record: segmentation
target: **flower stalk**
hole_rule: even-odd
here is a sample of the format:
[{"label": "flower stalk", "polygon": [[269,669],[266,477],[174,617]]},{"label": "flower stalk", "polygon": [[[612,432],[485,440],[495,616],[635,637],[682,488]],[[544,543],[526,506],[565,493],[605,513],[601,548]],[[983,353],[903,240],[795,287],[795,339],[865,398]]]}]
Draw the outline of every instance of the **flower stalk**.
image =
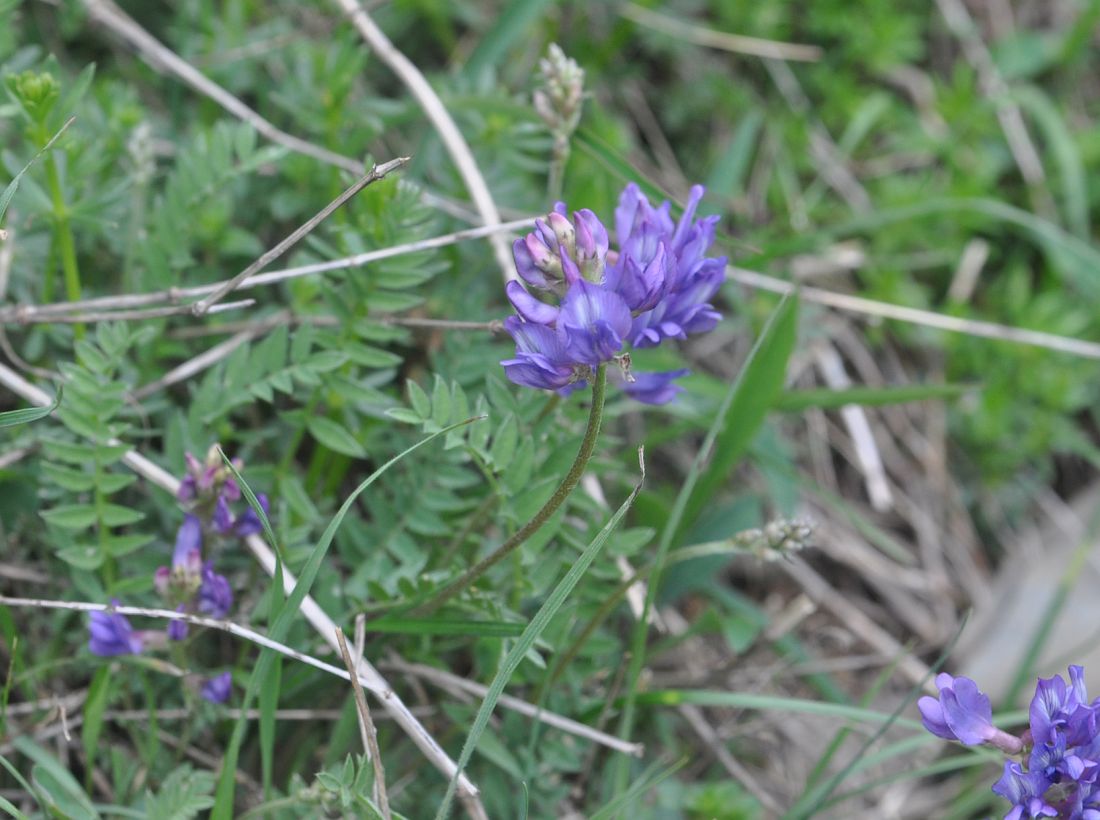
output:
[{"label": "flower stalk", "polygon": [[593,379],[592,402],[587,425],[580,447],[571,467],[551,497],[533,517],[495,550],[441,590],[431,601],[412,611],[417,615],[429,615],[471,585],[491,568],[506,558],[540,529],[562,505],[579,482],[595,449],[601,427],[606,391],[606,364],[600,364]]}]

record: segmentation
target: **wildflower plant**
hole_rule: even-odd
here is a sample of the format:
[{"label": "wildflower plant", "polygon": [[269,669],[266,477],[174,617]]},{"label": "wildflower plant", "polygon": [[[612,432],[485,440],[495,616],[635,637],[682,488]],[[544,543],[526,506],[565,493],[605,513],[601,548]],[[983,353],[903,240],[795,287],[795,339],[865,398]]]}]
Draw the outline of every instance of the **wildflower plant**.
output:
[{"label": "wildflower plant", "polygon": [[1006,755],[1001,778],[992,786],[993,792],[1011,803],[1004,820],[1045,817],[1100,820],[1100,697],[1089,702],[1082,666],[1069,666],[1068,681],[1059,675],[1039,680],[1029,708],[1029,729],[1017,736],[993,726],[990,700],[972,679],[941,673],[935,678],[939,697],[923,696],[918,703],[923,725],[936,736],[971,746],[985,745],[998,749]]},{"label": "wildflower plant", "polygon": [[[233,472],[225,464],[216,445],[209,449],[202,462],[189,453],[184,454],[187,470],[181,481],[177,495],[186,512],[176,535],[170,565],[158,566],[153,579],[154,588],[168,607],[181,613],[201,615],[217,619],[227,618],[233,608],[234,596],[229,579],[216,571],[213,555],[218,541],[247,537],[262,530],[261,520],[250,507],[242,507],[242,494]],[[169,648],[174,659],[180,661],[187,659],[184,650],[176,646],[190,638],[189,624],[183,619],[169,621],[164,632],[134,630],[128,618],[116,612],[94,612],[90,614],[88,648],[93,654],[103,657],[140,654],[147,650]],[[223,704],[231,695],[232,675],[226,671],[212,677],[190,676],[204,700]],[[257,499],[266,516],[268,509],[268,497],[259,493]],[[234,460],[234,470],[243,469],[243,462]]]}]

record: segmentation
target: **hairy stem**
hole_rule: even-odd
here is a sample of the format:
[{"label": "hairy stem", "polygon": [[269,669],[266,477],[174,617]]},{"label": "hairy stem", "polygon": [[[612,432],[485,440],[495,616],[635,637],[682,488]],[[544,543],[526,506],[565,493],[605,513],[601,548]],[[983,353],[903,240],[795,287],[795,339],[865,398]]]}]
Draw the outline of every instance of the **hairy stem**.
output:
[{"label": "hairy stem", "polygon": [[413,610],[413,614],[424,615],[430,613],[471,585],[486,572],[509,555],[543,526],[562,505],[579,482],[594,451],[601,427],[606,387],[606,364],[601,364],[597,370],[593,385],[592,402],[587,427],[581,445],[570,469],[556,490],[535,516],[490,554],[440,591],[433,600]]}]

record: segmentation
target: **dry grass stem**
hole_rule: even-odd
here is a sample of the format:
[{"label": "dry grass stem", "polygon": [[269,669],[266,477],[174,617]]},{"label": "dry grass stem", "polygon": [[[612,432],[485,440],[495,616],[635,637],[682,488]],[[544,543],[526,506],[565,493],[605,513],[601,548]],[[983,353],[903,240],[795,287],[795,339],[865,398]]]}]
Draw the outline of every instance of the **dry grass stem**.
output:
[{"label": "dry grass stem", "polygon": [[[508,695],[502,695],[498,701],[500,705],[554,727],[623,753],[641,757],[644,745],[625,741],[554,713],[542,710],[533,704]],[[397,660],[383,662],[384,667],[419,677],[444,688],[452,688],[484,698],[488,691],[488,687],[434,667]]]},{"label": "dry grass stem", "polygon": [[[464,240],[480,238],[497,233],[508,233],[530,227],[534,224],[535,218],[526,218],[490,227],[473,228],[333,260],[250,276],[241,281],[235,289],[240,290],[269,285],[314,274],[357,267],[380,260],[451,245]],[[193,298],[202,297],[214,292],[231,280],[187,288],[173,288],[156,292],[102,297],[74,302],[62,302],[43,305],[20,305],[0,306],[0,323],[27,324],[52,322],[57,316],[80,311],[104,311],[125,309],[167,303],[176,305]],[[187,312],[187,305],[177,312]]]},{"label": "dry grass stem", "polygon": [[1092,359],[1100,359],[1100,343],[1093,342],[1032,330],[977,320],[966,319],[878,301],[809,286],[799,287],[787,281],[753,271],[731,266],[726,269],[728,278],[743,285],[782,294],[798,291],[802,299],[848,312],[895,320],[978,337],[1029,345]]},{"label": "dry grass stem", "polygon": [[[840,409],[840,413],[854,446],[857,464],[863,474],[868,495],[872,508],[878,512],[884,512],[892,507],[893,501],[883,462],[864,408],[856,405],[848,405]],[[852,381],[845,372],[843,361],[834,347],[827,343],[815,347],[815,356],[819,371],[826,385],[832,390],[843,390],[852,387]]]},{"label": "dry grass stem", "polygon": [[[384,820],[391,820],[391,815],[385,781],[385,775],[377,740],[377,734],[363,690],[354,671],[356,665],[349,651],[342,628],[337,628],[335,633],[338,641],[341,655],[348,670],[353,689],[363,746],[366,753],[372,764],[374,772],[373,790],[375,802],[378,804]],[[361,657],[361,643],[357,653]],[[359,634],[365,634],[360,626]]]},{"label": "dry grass stem", "polygon": [[735,53],[782,60],[815,62],[820,59],[823,53],[820,47],[813,45],[793,44],[747,36],[728,33],[689,23],[655,12],[634,3],[624,3],[619,10],[620,14],[638,24],[699,45]]}]

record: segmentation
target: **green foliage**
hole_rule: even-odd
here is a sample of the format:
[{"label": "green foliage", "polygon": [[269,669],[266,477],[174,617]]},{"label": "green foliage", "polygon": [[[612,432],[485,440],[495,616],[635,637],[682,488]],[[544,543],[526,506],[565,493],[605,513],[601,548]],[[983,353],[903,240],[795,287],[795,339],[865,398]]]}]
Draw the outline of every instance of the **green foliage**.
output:
[{"label": "green foliage", "polygon": [[[411,251],[415,243],[481,223],[447,146],[379,52],[337,10],[291,2],[183,0],[154,13],[130,3],[136,23],[280,129],[355,163],[411,155],[409,167],[366,189],[267,269],[300,269],[232,295],[256,304],[229,312],[110,322],[4,323],[1,359],[58,396],[50,408],[0,390],[0,528],[6,593],[158,605],[153,572],[170,562],[182,503],[130,470],[134,451],[175,476],[216,442],[248,467],[236,472],[255,511],[261,490],[272,502],[263,533],[299,586],[270,581],[238,538],[209,538],[202,555],[229,578],[237,603],[230,617],[314,654],[320,644],[299,611],[306,590],[348,634],[364,615],[368,657],[444,668],[490,687],[471,701],[384,669],[402,698],[432,705],[426,728],[481,788],[488,816],[764,817],[765,810],[710,759],[678,708],[693,705],[724,733],[718,741],[752,773],[769,768],[744,709],[882,727],[884,714],[854,707],[868,689],[866,676],[805,670],[835,654],[823,610],[783,633],[774,604],[792,591],[751,537],[806,502],[860,535],[909,582],[920,569],[930,535],[866,508],[846,450],[812,439],[846,405],[880,408],[904,458],[924,459],[925,436],[895,431],[943,401],[946,464],[959,488],[949,517],[969,514],[995,566],[1004,527],[1030,521],[1033,499],[1068,487],[1100,458],[1096,444],[1100,384],[1083,358],[888,320],[853,324],[858,350],[843,349],[852,378],[878,368],[882,378],[839,391],[816,388],[809,361],[839,320],[818,306],[787,301],[768,325],[776,299],[729,286],[719,301],[726,318],[714,336],[636,355],[636,370],[693,369],[678,404],[644,411],[610,388],[603,433],[583,484],[529,541],[430,617],[411,615],[529,522],[566,474],[585,428],[587,393],[561,398],[512,386],[500,371],[511,342],[499,333],[442,328],[414,320],[493,321],[509,309],[485,238]],[[1088,340],[1100,338],[1095,174],[1100,158],[1092,42],[1100,2],[1067,3],[1038,22],[1021,11],[1005,26],[980,4],[967,4],[1009,90],[996,100],[932,5],[914,0],[691,0],[641,4],[677,21],[723,33],[820,46],[822,58],[780,67],[630,21],[614,4],[408,0],[366,7],[399,50],[421,69],[464,135],[505,219],[545,212],[553,139],[530,104],[540,54],[555,41],[586,70],[586,99],[563,178],[564,199],[612,222],[617,195],[628,180],[678,211],[693,180],[709,185],[700,211],[720,215],[720,249],[735,265],[882,302]],[[173,291],[161,304],[186,305],[200,288],[233,276],[344,190],[353,174],[280,145],[114,37],[79,4],[0,2],[0,287],[0,307],[64,302]],[[220,634],[118,660],[90,657],[83,614],[0,608],[4,705],[3,744],[18,736],[0,775],[4,812],[37,816],[380,816],[347,685],[327,673]],[[872,813],[879,766],[942,777],[984,763],[981,753],[905,768],[925,739],[905,721],[843,774],[824,812]],[[379,720],[379,740],[397,812],[423,817],[445,806],[449,785],[398,727]],[[638,763],[506,709],[505,693],[646,743]],[[30,738],[55,718],[22,704],[83,691],[79,737],[65,763]],[[259,708],[258,730],[196,697],[201,671],[219,667],[247,686],[229,705]],[[1025,183],[997,108],[1017,104],[1036,148],[1046,181]],[[635,582],[649,582],[643,612],[676,608],[685,629],[671,634],[637,619]],[[966,289],[960,258],[977,238],[991,253]],[[758,668],[777,670],[755,695],[720,688]],[[839,567],[814,563],[846,596],[866,592]],[[651,477],[635,500],[634,448],[645,442]],[[225,760],[221,782],[209,763],[181,764],[186,749]],[[661,682],[692,671],[705,658],[706,687]],[[840,475],[835,487],[820,486],[806,462]],[[886,624],[903,644],[914,636],[911,622]],[[282,709],[315,709],[311,721],[289,720]],[[134,617],[134,628],[159,633],[164,624]],[[876,594],[867,608],[888,614],[890,602]]]},{"label": "green foliage", "polygon": [[150,339],[149,329],[134,332],[122,325],[103,323],[98,326],[95,341],[78,341],[75,346],[77,361],[60,365],[70,399],[56,413],[70,435],[55,434],[42,438],[44,475],[65,494],[54,505],[40,513],[50,527],[57,556],[78,569],[95,570],[106,565],[106,578],[111,579],[114,562],[147,545],[153,537],[131,529],[146,516],[140,510],[108,500],[135,482],[136,476],[119,468],[119,462],[130,448],[119,441],[132,430],[124,415],[126,384],[121,374],[126,364],[124,357],[129,349]]}]

